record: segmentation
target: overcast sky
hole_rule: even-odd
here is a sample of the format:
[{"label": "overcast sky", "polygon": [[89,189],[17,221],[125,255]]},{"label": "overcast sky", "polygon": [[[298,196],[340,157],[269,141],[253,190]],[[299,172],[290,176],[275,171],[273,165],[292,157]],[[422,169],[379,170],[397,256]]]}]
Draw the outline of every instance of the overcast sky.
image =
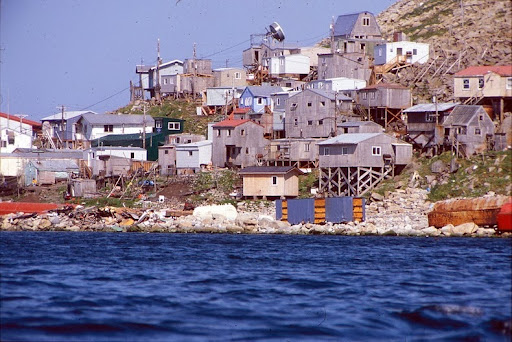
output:
[{"label": "overcast sky", "polygon": [[251,34],[265,33],[268,25],[275,21],[280,24],[286,35],[285,43],[311,46],[328,35],[331,20],[339,15],[365,11],[369,11],[377,15],[395,2],[394,0],[197,0],[74,0],[0,0],[0,111],[15,114],[28,114],[33,121],[58,112],[57,106],[64,105],[69,110],[91,110],[101,113],[114,110],[129,103],[129,80],[136,82],[135,65],[143,63],[154,66],[157,56],[157,39],[160,39],[160,50],[163,61],[192,58],[193,44],[196,43],[197,58],[211,58],[214,68],[229,66],[242,66],[242,51],[248,48]]}]

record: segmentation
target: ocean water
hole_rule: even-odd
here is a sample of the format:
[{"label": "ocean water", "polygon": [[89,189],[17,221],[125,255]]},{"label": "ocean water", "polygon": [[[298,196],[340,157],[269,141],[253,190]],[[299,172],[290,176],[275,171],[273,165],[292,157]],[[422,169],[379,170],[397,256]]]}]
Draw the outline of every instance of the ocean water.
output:
[{"label": "ocean water", "polygon": [[321,236],[243,235],[29,232],[0,232],[0,341],[462,341],[510,341],[512,248],[510,239],[371,237]]}]

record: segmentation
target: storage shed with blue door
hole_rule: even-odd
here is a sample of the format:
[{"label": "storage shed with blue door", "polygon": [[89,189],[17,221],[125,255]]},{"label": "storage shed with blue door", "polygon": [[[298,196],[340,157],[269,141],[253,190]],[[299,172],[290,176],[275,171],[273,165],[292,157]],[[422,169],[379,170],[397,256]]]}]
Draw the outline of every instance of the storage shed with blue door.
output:
[{"label": "storage shed with blue door", "polygon": [[276,220],[288,221],[290,224],[309,223],[319,224],[328,222],[333,223],[341,223],[355,221],[365,221],[365,199],[360,197],[329,197],[327,198],[317,198],[281,200],[276,201]]}]

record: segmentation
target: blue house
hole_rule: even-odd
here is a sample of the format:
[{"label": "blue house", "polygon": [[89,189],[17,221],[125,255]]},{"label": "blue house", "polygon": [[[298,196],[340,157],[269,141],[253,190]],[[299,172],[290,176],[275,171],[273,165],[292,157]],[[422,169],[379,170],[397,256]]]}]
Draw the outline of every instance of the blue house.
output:
[{"label": "blue house", "polygon": [[272,103],[271,94],[281,92],[285,89],[281,87],[269,86],[247,86],[243,91],[240,97],[239,102],[239,108],[250,108],[252,112],[257,113],[262,113],[265,111],[265,107],[272,108]]}]

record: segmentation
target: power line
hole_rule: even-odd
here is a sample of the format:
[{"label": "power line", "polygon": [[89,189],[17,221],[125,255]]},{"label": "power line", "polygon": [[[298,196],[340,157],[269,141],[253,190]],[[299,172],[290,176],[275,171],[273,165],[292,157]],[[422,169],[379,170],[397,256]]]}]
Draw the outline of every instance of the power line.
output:
[{"label": "power line", "polygon": [[250,39],[249,39],[242,42],[227,48],[213,53],[205,56],[200,57],[203,58],[205,58],[216,55],[217,54],[224,52],[233,48],[237,47],[250,41]]}]

